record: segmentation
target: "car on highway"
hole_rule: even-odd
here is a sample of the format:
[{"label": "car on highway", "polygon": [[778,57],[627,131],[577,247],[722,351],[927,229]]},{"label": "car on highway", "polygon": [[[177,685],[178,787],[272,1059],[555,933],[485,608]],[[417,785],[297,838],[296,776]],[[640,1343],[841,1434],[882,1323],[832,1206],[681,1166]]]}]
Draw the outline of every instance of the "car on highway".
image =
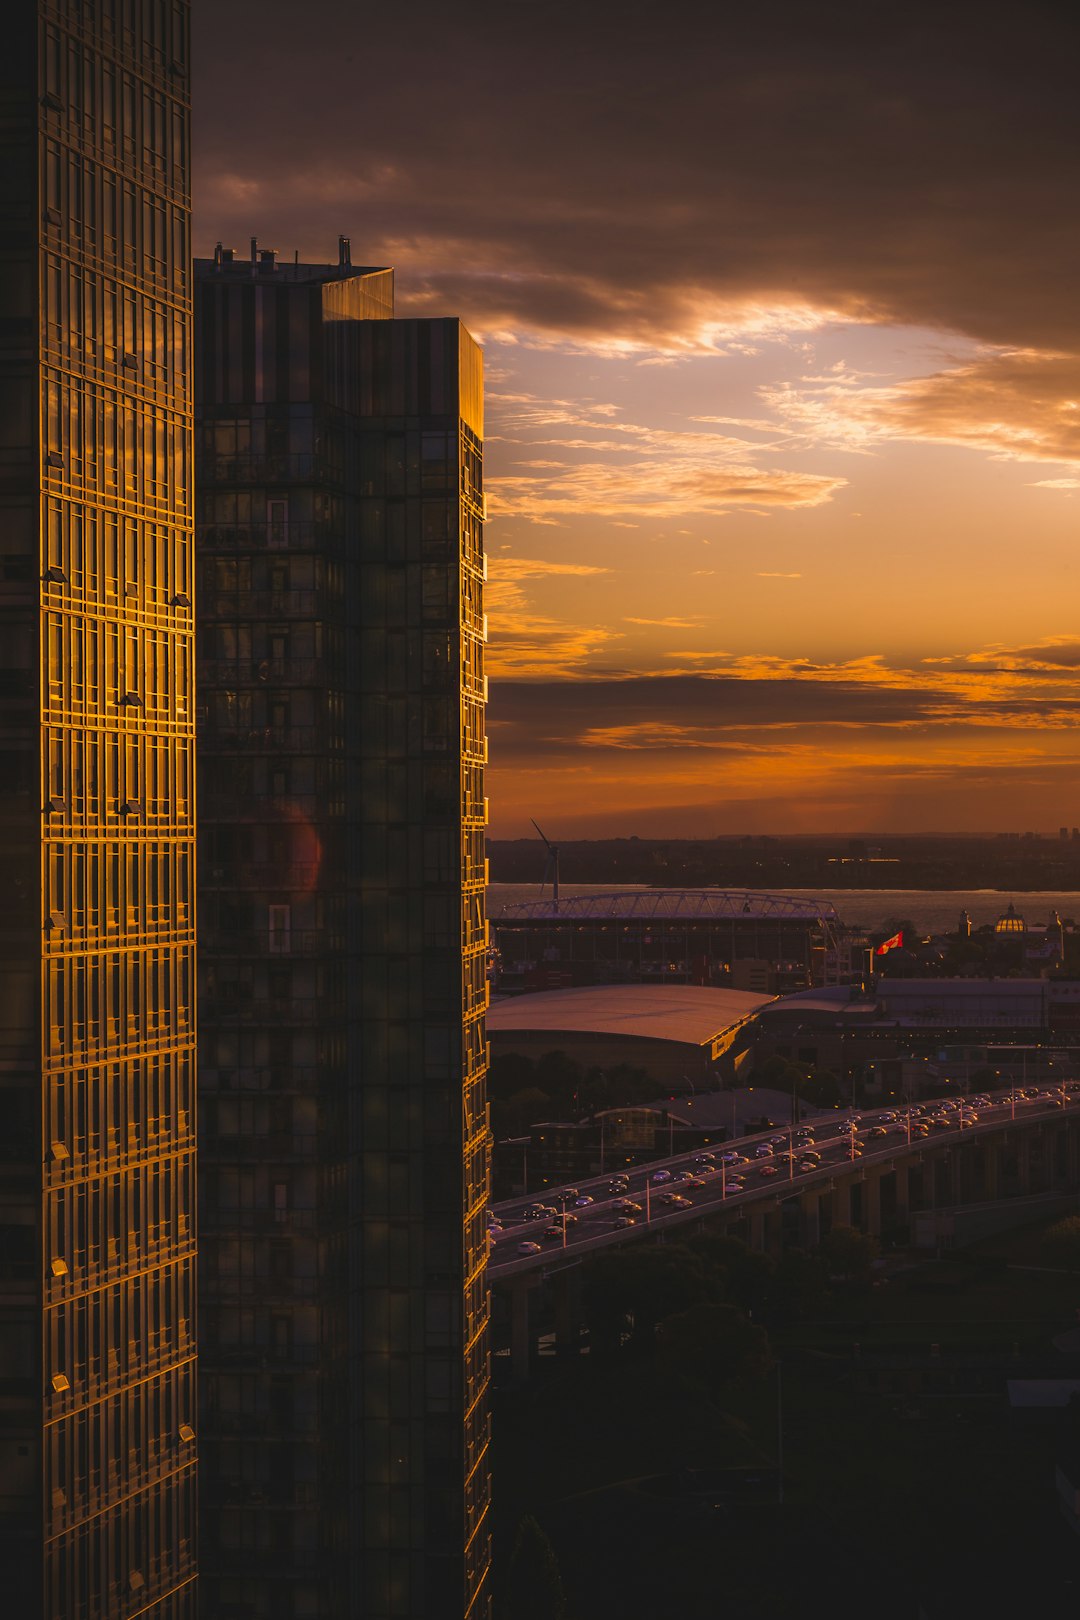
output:
[{"label": "car on highway", "polygon": [[768,1143],[757,1144],[754,1150],[754,1157],[759,1159],[772,1157],[774,1152],[773,1146]]},{"label": "car on highway", "polygon": [[701,1166],[711,1165],[715,1163],[715,1155],[707,1151],[699,1154],[695,1157],[694,1163]]},{"label": "car on highway", "polygon": [[726,1195],[731,1196],[745,1191],[745,1182],[739,1177],[732,1176],[727,1178],[725,1186]]},{"label": "car on highway", "polygon": [[542,1234],[543,1239],[548,1242],[555,1241],[564,1242],[567,1235],[566,1229],[560,1224],[554,1224],[545,1228]]},{"label": "car on highway", "polygon": [[548,1219],[557,1215],[559,1212],[554,1206],[542,1205],[529,1206],[522,1214],[521,1219],[530,1220]]},{"label": "car on highway", "polygon": [[542,1252],[542,1245],[534,1241],[523,1241],[517,1245],[517,1253],[523,1255],[534,1255]]},{"label": "car on highway", "polygon": [[653,1173],[650,1179],[655,1184],[660,1184],[672,1181],[672,1176],[671,1172],[662,1169]]},{"label": "car on highway", "polygon": [[587,1194],[583,1194],[574,1199],[573,1202],[575,1208],[585,1208],[592,1205],[594,1202],[593,1196]]},{"label": "car on highway", "polygon": [[882,1125],[874,1125],[867,1133],[870,1138],[881,1138],[888,1135],[888,1130],[886,1126]]},{"label": "car on highway", "polygon": [[629,1183],[627,1179],[623,1177],[619,1177],[609,1182],[607,1189],[609,1193],[614,1194],[626,1193],[629,1189]]},{"label": "car on highway", "polygon": [[674,1178],[677,1181],[688,1181],[694,1178],[694,1170],[687,1168],[676,1171]]},{"label": "car on highway", "polygon": [[759,1176],[764,1177],[776,1176],[780,1173],[778,1165],[774,1162],[769,1162],[761,1164],[758,1170]]},{"label": "car on highway", "polygon": [[677,1208],[692,1207],[692,1201],[681,1194],[673,1191],[668,1191],[659,1195],[656,1201],[670,1207]]},{"label": "car on highway", "polygon": [[632,1214],[641,1213],[642,1206],[638,1203],[626,1197],[615,1200],[612,1206],[613,1210],[620,1214]]},{"label": "car on highway", "polygon": [[629,1215],[620,1215],[614,1223],[615,1229],[623,1229],[637,1225],[637,1218]]},{"label": "car on highway", "polygon": [[684,1180],[683,1185],[689,1189],[699,1189],[704,1187],[706,1183],[703,1177],[698,1175],[692,1175]]},{"label": "car on highway", "polygon": [[720,1154],[720,1162],[725,1165],[733,1164],[742,1162],[742,1156],[736,1150],[730,1150]]}]

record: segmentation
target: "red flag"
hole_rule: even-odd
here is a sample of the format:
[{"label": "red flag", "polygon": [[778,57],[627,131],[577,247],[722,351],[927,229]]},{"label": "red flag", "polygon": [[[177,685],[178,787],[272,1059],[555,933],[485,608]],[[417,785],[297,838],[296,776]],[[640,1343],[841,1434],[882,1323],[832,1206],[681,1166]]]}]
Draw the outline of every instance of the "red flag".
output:
[{"label": "red flag", "polygon": [[884,954],[894,948],[898,948],[902,946],[902,931],[892,936],[876,948],[875,955],[879,956]]}]

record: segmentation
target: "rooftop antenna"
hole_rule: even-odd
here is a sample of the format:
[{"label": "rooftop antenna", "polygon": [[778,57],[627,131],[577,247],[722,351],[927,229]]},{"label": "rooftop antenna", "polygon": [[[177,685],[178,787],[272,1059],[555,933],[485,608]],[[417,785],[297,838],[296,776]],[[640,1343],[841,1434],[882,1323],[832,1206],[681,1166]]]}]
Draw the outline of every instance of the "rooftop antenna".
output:
[{"label": "rooftop antenna", "polygon": [[557,913],[559,904],[559,848],[551,843],[535,821],[530,818],[534,827],[547,848],[547,857],[541,888],[547,883],[549,871],[552,878],[552,894],[553,908]]}]

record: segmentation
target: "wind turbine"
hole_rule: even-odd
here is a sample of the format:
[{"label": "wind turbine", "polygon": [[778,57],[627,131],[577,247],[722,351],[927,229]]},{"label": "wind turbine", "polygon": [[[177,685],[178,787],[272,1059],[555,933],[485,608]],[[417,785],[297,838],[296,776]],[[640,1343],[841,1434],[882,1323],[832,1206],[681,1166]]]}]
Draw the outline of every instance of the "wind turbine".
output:
[{"label": "wind turbine", "polygon": [[559,848],[551,843],[543,833],[536,822],[530,818],[534,827],[544,843],[548,853],[541,888],[547,883],[549,871],[552,877],[552,892],[553,908],[557,913],[559,902]]}]

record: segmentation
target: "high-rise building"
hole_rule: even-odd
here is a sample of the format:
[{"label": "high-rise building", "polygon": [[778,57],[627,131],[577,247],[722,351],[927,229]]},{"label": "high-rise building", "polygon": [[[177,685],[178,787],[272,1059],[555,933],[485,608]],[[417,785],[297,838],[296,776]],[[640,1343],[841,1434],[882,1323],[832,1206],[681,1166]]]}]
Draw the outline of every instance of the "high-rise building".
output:
[{"label": "high-rise building", "polygon": [[200,1585],[215,1620],[476,1620],[489,1612],[486,1232],[485,865],[481,353],[457,319],[394,320],[392,271],[354,268],[343,237],[337,265],[281,263],[269,249],[196,261],[200,740],[201,1502]]},{"label": "high-rise building", "polygon": [[4,150],[0,244],[0,847],[4,864],[0,913],[0,1608],[21,1620],[191,1619],[195,1611],[195,1442],[192,576],[187,0],[83,0],[79,5],[20,0],[5,9],[0,95]]}]

